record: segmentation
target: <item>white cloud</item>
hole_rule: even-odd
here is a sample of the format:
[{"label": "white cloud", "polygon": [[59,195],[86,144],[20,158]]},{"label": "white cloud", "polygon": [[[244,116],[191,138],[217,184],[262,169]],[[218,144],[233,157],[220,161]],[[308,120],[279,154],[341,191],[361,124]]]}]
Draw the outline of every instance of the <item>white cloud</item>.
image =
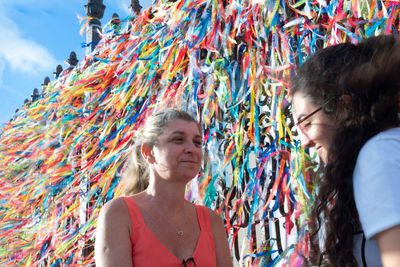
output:
[{"label": "white cloud", "polygon": [[39,44],[22,36],[18,27],[13,21],[6,16],[5,7],[0,4],[0,61],[2,61],[11,67],[11,69],[29,73],[37,73],[41,71],[51,69],[57,62],[54,57],[46,48]]}]

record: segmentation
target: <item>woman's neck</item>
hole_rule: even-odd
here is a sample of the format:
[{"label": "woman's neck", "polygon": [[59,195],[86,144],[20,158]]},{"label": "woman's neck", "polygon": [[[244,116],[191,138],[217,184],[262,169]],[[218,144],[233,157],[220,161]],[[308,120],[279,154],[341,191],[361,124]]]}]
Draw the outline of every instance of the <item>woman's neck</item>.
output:
[{"label": "woman's neck", "polygon": [[169,181],[161,179],[150,179],[149,185],[145,192],[144,198],[152,204],[160,208],[172,213],[181,211],[184,207],[186,201],[184,197],[185,191],[185,185],[181,183],[176,183]]}]

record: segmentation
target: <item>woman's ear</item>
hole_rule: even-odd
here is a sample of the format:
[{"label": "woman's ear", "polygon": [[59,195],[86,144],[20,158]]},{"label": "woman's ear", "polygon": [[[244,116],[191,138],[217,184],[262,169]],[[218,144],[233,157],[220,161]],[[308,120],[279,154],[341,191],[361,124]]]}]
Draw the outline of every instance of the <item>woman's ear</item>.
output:
[{"label": "woman's ear", "polygon": [[152,150],[153,146],[151,144],[145,143],[141,145],[141,150],[142,156],[146,162],[150,164],[154,162],[153,152]]},{"label": "woman's ear", "polygon": [[348,94],[344,94],[340,96],[339,100],[346,105],[350,104],[352,101],[352,96],[351,96]]}]

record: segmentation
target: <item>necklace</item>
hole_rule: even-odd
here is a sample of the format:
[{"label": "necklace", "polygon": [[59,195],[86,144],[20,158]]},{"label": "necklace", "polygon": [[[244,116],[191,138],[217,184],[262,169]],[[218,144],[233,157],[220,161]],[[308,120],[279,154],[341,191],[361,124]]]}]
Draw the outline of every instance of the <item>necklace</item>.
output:
[{"label": "necklace", "polygon": [[[185,208],[183,208],[183,214],[184,222],[182,226],[182,230],[181,228],[180,230],[174,226],[177,236],[180,238],[182,238],[184,236],[184,232],[183,230],[186,224],[186,221]],[[171,225],[170,226],[172,226],[174,225],[170,224],[169,222],[167,223]]]},{"label": "necklace", "polygon": [[[164,220],[169,226],[170,228],[174,229],[175,233],[179,239],[184,237],[184,230],[183,230],[186,225],[187,221],[186,215],[185,208],[183,208],[183,215],[184,221],[183,219],[183,224],[181,227],[181,229],[178,228],[174,225],[169,222],[169,220]],[[152,215],[151,217],[153,217],[153,221],[158,221],[158,218],[162,218],[166,216],[164,216],[155,208],[151,207],[151,210],[155,211],[157,214],[155,219]],[[148,213],[147,211],[146,213]]]}]

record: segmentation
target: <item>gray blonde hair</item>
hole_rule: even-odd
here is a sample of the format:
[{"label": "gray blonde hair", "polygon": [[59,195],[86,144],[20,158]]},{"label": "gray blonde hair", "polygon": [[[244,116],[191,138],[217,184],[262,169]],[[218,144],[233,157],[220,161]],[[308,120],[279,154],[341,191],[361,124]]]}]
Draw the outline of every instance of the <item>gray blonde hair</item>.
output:
[{"label": "gray blonde hair", "polygon": [[201,135],[202,132],[200,123],[195,120],[192,116],[185,111],[173,108],[168,108],[157,112],[149,117],[146,121],[142,130],[136,134],[136,138],[131,157],[122,174],[122,180],[124,187],[123,191],[124,195],[132,195],[140,192],[146,189],[149,183],[149,168],[141,153],[141,146],[144,144],[157,145],[160,136],[164,131],[167,124],[171,121],[178,119],[196,123]]}]

